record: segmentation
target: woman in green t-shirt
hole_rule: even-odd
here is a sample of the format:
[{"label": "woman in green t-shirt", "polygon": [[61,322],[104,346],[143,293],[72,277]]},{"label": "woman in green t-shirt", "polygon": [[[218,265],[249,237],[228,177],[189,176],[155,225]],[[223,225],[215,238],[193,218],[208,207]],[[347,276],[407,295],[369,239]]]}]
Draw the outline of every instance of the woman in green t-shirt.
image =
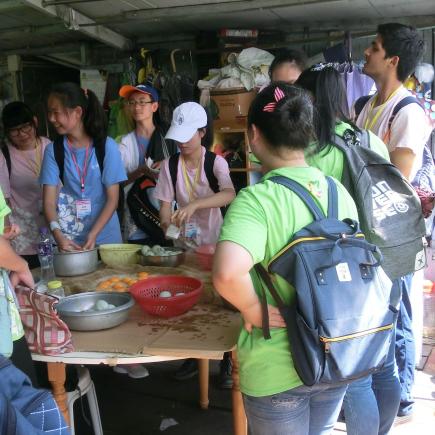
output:
[{"label": "woman in green t-shirt", "polygon": [[[319,169],[327,175],[332,176],[341,181],[343,172],[344,158],[343,152],[333,145],[334,135],[342,137],[352,137],[352,132],[359,129],[347,119],[347,102],[344,81],[338,72],[331,67],[324,67],[317,65],[304,71],[297,81],[297,85],[310,92],[314,102],[315,114],[315,127],[318,140],[307,155],[307,163]],[[391,428],[399,406],[400,398],[400,384],[395,361],[394,340],[392,341],[388,358],[381,370],[367,377],[358,380],[350,384],[344,399],[345,420],[348,434],[380,435],[387,434]],[[388,161],[390,160],[387,148],[380,138],[370,132],[370,147]]]},{"label": "woman in green t-shirt", "polygon": [[[296,232],[313,221],[312,215],[296,194],[270,180],[274,176],[284,176],[300,183],[310,191],[324,211],[327,207],[327,180],[322,172],[306,164],[305,153],[314,137],[314,130],[312,121],[313,107],[308,93],[296,87],[278,83],[266,88],[258,94],[251,105],[248,116],[248,132],[251,148],[261,163],[265,174],[259,183],[241,190],[226,214],[215,256],[213,282],[218,292],[241,312],[245,324],[239,335],[237,350],[239,362],[240,386],[242,392],[251,435],[306,434],[326,434],[333,430],[347,386],[318,385],[310,387],[303,385],[293,365],[285,324],[271,296],[267,293],[271,335],[271,339],[266,341],[261,333],[262,320],[260,298],[261,284],[252,266],[259,263],[266,267],[272,257],[284,247]],[[339,219],[356,218],[357,214],[355,204],[343,186],[337,182]],[[294,289],[280,277],[274,276],[276,289],[285,303],[289,304],[294,296]]]}]

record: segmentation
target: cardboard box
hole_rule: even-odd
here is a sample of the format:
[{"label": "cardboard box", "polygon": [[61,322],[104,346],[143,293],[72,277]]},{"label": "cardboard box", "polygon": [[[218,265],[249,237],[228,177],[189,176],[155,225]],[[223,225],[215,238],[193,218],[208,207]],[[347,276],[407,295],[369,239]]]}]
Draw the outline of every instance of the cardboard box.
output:
[{"label": "cardboard box", "polygon": [[243,88],[238,88],[236,89],[231,89],[213,90],[210,92],[211,100],[211,108],[214,120],[221,121],[231,121],[234,122],[242,117],[244,122],[248,114],[249,107],[256,94],[255,90],[247,91]]}]

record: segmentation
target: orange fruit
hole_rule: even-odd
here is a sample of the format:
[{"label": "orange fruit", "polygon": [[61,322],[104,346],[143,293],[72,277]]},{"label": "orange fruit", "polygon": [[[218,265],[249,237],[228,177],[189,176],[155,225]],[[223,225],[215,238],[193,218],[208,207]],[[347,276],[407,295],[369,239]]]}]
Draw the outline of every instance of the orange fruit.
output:
[{"label": "orange fruit", "polygon": [[122,290],[126,289],[127,285],[124,283],[117,283],[113,285],[113,289],[118,290]]},{"label": "orange fruit", "polygon": [[108,280],[111,282],[117,282],[121,281],[121,278],[117,277],[113,277]]},{"label": "orange fruit", "polygon": [[149,275],[147,272],[138,272],[138,274],[137,274],[140,279],[147,279]]}]

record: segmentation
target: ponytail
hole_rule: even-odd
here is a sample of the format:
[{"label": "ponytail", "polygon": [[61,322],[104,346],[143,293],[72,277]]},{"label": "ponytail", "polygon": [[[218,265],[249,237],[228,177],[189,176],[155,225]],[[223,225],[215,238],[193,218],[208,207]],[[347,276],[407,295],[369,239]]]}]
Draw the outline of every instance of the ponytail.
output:
[{"label": "ponytail", "polygon": [[76,83],[68,82],[54,84],[51,89],[50,94],[56,96],[66,108],[74,109],[79,106],[82,108],[82,120],[85,132],[92,139],[95,148],[104,147],[107,134],[107,119],[103,109],[95,93],[88,89],[81,89]]}]

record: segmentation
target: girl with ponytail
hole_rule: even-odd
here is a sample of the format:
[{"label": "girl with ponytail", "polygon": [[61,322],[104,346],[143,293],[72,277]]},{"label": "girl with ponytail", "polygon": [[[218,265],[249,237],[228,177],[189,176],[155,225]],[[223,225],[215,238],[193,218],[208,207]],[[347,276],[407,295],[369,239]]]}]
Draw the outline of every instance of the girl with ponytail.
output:
[{"label": "girl with ponytail", "polygon": [[[327,180],[321,171],[307,165],[304,153],[314,138],[313,107],[309,94],[301,89],[280,82],[267,87],[258,94],[251,105],[248,116],[248,135],[251,148],[261,163],[265,174],[260,182],[241,190],[231,205],[225,217],[214,259],[213,282],[218,292],[241,312],[244,322],[240,332],[237,349],[239,364],[240,384],[251,435],[306,434],[326,434],[331,432],[338,416],[347,385],[316,385],[311,387],[303,385],[294,367],[292,360],[285,323],[276,306],[268,305],[271,339],[267,341],[263,338],[262,329],[261,284],[253,266],[260,262],[266,269],[271,259],[291,240],[295,233],[313,221],[312,215],[296,194],[269,179],[275,176],[282,176],[295,181],[306,188],[326,213],[328,198]],[[339,218],[357,218],[356,206],[345,188],[337,180]],[[287,305],[295,298],[294,288],[278,276],[274,276],[275,288]],[[274,301],[267,292],[267,301]]]},{"label": "girl with ponytail", "polygon": [[[113,139],[107,136],[107,122],[105,114],[95,94],[87,89],[81,89],[76,83],[61,83],[53,86],[48,97],[48,118],[61,138],[46,147],[40,179],[43,189],[44,214],[60,250],[92,249],[97,244],[122,242],[119,221],[116,213],[119,195],[119,184],[127,179],[123,166],[117,144]],[[63,186],[58,189],[60,182]]]}]

